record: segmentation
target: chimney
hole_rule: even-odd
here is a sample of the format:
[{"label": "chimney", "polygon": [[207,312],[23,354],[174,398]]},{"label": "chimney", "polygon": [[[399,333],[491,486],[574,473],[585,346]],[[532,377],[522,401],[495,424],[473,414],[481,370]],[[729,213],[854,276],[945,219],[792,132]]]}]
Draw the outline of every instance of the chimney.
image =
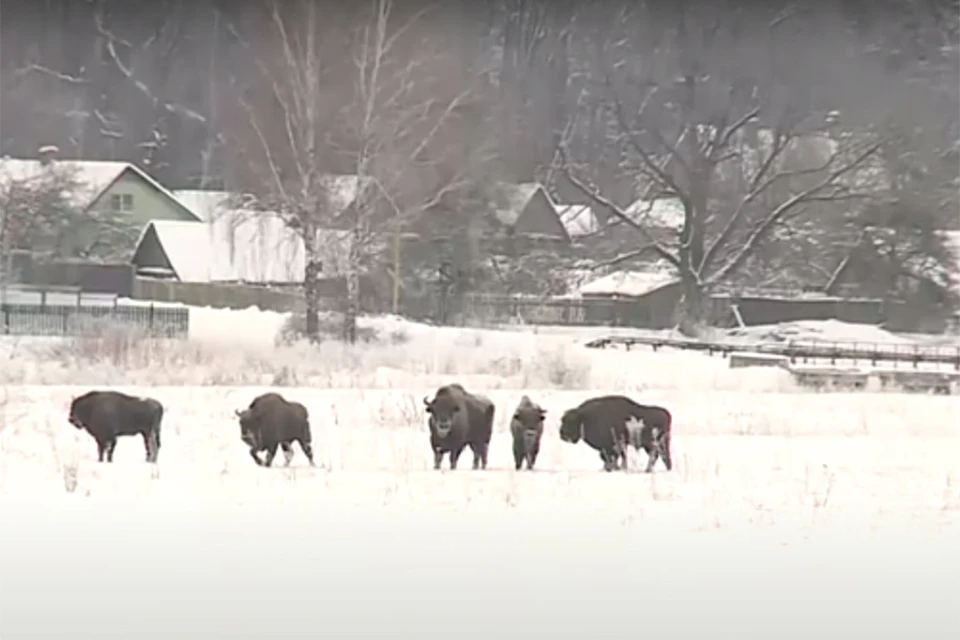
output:
[{"label": "chimney", "polygon": [[60,149],[55,145],[44,145],[38,149],[38,158],[42,166],[49,166],[54,160]]}]

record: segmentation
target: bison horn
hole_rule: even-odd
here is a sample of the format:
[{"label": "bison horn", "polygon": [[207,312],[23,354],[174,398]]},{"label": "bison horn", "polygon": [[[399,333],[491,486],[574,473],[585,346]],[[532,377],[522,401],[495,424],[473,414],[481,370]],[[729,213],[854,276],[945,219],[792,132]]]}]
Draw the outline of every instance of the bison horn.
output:
[{"label": "bison horn", "polygon": [[428,396],[424,396],[423,401],[424,405],[426,406],[430,406],[430,401],[428,400]]},{"label": "bison horn", "polygon": [[235,410],[235,413],[236,417],[242,417],[243,413],[243,412],[239,410]]}]

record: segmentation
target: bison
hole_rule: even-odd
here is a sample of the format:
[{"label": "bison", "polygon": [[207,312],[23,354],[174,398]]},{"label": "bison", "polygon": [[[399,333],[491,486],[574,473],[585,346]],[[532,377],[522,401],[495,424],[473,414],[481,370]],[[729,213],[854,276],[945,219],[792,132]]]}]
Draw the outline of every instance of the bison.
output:
[{"label": "bison", "polygon": [[93,437],[97,444],[99,461],[113,462],[113,456],[117,443],[118,436],[141,435],[146,449],[146,462],[157,463],[161,441],[160,436],[161,426],[164,410],[160,402],[151,398],[131,396],[117,391],[90,391],[72,400],[70,407],[68,420],[75,428],[85,430]]},{"label": "bison", "polygon": [[[235,412],[240,424],[242,441],[249,446],[250,455],[258,466],[271,467],[278,448],[282,448],[285,459],[285,466],[289,466],[294,454],[292,443],[297,442],[311,465],[315,466],[313,455],[311,430],[307,410],[301,403],[288,401],[278,394],[270,392],[259,396],[253,400],[247,409]],[[257,454],[261,451],[266,451],[266,457],[262,462]]]},{"label": "bison", "polygon": [[623,469],[627,469],[627,449],[631,444],[637,449],[643,447],[650,457],[646,471],[650,472],[657,459],[662,457],[668,470],[672,468],[670,449],[671,416],[667,410],[659,407],[641,405],[624,396],[610,395],[590,399],[564,413],[561,419],[560,436],[563,441],[574,444],[582,440],[599,452],[606,471],[617,469],[621,460]]},{"label": "bison", "polygon": [[483,396],[470,394],[460,384],[452,384],[438,388],[432,401],[425,397],[423,401],[429,416],[430,445],[434,455],[434,469],[440,469],[444,453],[449,453],[450,469],[456,469],[459,457],[466,446],[470,447],[473,453],[473,469],[486,469],[489,445],[491,439],[495,407],[492,401]]},{"label": "bison", "polygon": [[513,452],[516,470],[520,470],[525,460],[528,470],[532,470],[536,462],[543,432],[543,425],[546,412],[538,405],[530,400],[525,394],[521,399],[513,415],[510,427],[513,440]]}]

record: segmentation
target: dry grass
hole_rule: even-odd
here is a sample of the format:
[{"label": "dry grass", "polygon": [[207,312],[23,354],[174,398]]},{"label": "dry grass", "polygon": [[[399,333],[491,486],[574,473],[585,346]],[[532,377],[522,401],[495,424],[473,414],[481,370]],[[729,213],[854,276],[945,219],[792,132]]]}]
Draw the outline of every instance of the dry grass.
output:
[{"label": "dry grass", "polygon": [[[330,340],[314,345],[302,340],[275,344],[153,338],[134,328],[113,325],[74,338],[21,340],[15,355],[8,351],[9,364],[0,371],[0,384],[122,384],[251,385],[262,386],[365,387],[376,388],[402,386],[425,377],[482,376],[496,386],[533,386],[575,389],[584,388],[592,382],[590,356],[580,347],[557,340],[514,336],[508,341],[490,339],[495,333],[447,331],[441,338],[426,334],[410,336],[401,326],[377,332],[365,327],[365,340],[353,346]],[[0,350],[11,346],[0,342]]]}]

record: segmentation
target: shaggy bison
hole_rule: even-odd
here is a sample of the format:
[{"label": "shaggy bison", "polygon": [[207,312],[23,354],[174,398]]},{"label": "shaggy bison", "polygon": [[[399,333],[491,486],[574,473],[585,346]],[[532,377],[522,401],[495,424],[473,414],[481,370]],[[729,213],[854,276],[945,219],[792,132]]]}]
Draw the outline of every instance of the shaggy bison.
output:
[{"label": "shaggy bison", "polygon": [[141,435],[146,449],[146,461],[156,463],[159,454],[161,424],[164,410],[160,402],[151,398],[136,397],[114,391],[90,391],[72,400],[67,421],[78,429],[86,430],[97,442],[99,461],[112,462],[118,436]]},{"label": "shaggy bison", "polygon": [[516,470],[521,469],[522,465],[526,460],[527,470],[532,470],[536,462],[543,432],[543,425],[546,412],[538,405],[530,400],[525,394],[521,399],[513,415],[510,428],[513,440],[513,452]]},{"label": "shaggy bison", "polygon": [[[311,466],[315,466],[313,456],[311,431],[306,408],[301,403],[288,401],[278,394],[270,392],[259,396],[253,400],[247,409],[235,412],[240,424],[242,441],[250,447],[250,455],[258,466],[271,467],[278,448],[282,448],[285,459],[285,466],[289,466],[293,456],[292,442],[297,442],[308,459]],[[262,462],[257,454],[261,451],[266,451],[266,457]]]},{"label": "shaggy bison", "polygon": [[606,471],[617,469],[621,461],[623,469],[627,469],[627,449],[631,444],[637,449],[643,447],[650,457],[646,471],[650,472],[657,459],[662,457],[668,470],[672,468],[670,449],[671,416],[667,410],[659,407],[641,405],[624,396],[610,395],[590,399],[564,413],[561,419],[560,436],[563,441],[574,444],[582,440],[599,452]]},{"label": "shaggy bison", "polygon": [[486,469],[489,444],[491,439],[495,406],[489,399],[483,396],[470,394],[460,384],[451,384],[438,389],[432,402],[426,396],[423,400],[429,417],[430,444],[434,454],[434,468],[439,470],[444,453],[449,453],[450,468],[455,470],[460,455],[465,447],[469,446],[473,453],[473,467]]}]

